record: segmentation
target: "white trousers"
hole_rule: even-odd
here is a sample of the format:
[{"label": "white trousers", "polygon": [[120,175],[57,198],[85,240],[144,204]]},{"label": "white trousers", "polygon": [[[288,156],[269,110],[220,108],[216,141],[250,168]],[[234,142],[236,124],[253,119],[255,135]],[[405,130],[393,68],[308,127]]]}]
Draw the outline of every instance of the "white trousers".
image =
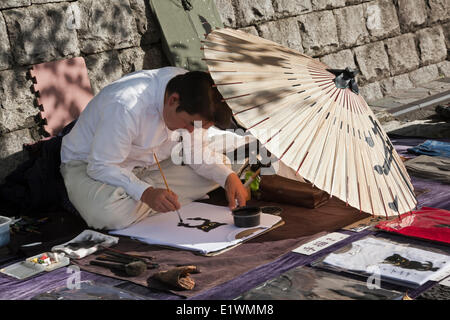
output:
[{"label": "white trousers", "polygon": [[[72,161],[61,165],[60,170],[71,202],[78,211],[89,227],[96,229],[103,229],[110,230],[121,229],[139,221],[150,215],[157,213],[146,204],[135,200],[128,195],[123,188],[109,185],[93,179],[87,175],[87,163],[80,161]],[[202,198],[209,192],[219,187],[217,183],[198,175],[192,168],[173,164],[170,158],[160,163],[170,189],[178,195],[178,200],[182,206]],[[153,170],[137,168],[133,171],[138,178],[149,183],[155,188],[167,189],[160,172],[157,167]]]}]

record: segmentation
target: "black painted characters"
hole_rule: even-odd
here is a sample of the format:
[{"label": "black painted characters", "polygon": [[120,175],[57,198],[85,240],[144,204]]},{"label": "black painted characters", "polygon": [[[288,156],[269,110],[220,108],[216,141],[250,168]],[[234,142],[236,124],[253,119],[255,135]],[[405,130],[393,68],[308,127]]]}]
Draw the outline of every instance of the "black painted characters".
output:
[{"label": "black painted characters", "polygon": [[398,254],[394,254],[390,256],[386,258],[385,257],[384,263],[390,264],[396,266],[406,269],[411,269],[419,271],[436,271],[440,269],[438,268],[433,268],[433,263],[429,261],[428,261],[424,263],[417,261],[409,260],[405,258]]},{"label": "black painted characters", "polygon": [[194,218],[188,218],[187,220],[205,221],[200,225],[190,225],[187,223],[178,222],[178,226],[189,228],[196,228],[205,232],[207,232],[211,231],[211,230],[226,224],[227,223],[212,222],[211,220],[198,217]]}]

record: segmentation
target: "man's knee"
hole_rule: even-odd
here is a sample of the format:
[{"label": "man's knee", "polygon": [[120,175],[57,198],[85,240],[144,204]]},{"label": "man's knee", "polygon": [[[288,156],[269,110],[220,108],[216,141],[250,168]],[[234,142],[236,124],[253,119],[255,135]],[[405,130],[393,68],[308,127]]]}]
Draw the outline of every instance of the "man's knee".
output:
[{"label": "man's knee", "polygon": [[128,195],[123,188],[113,186],[91,179],[87,174],[86,169],[86,165],[69,163],[69,165],[61,166],[61,172],[63,176],[68,194],[69,199],[85,221],[89,227],[101,230],[105,230],[121,229],[127,227],[141,218],[150,211],[149,207],[139,201],[135,200]]},{"label": "man's knee", "polygon": [[89,227],[94,229],[101,230],[114,230],[123,229],[130,226],[134,221],[130,219],[123,215],[118,214],[111,212],[104,211],[102,212],[97,212],[94,215],[88,214],[85,215],[85,220]]}]

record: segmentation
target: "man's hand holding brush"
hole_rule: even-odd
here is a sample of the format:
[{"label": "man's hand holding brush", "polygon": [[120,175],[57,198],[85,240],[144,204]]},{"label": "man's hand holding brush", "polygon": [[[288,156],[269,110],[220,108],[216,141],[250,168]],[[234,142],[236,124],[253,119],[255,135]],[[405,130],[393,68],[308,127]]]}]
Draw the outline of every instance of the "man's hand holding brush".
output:
[{"label": "man's hand holding brush", "polygon": [[141,201],[149,205],[153,209],[159,212],[166,212],[178,210],[181,208],[180,204],[178,201],[178,196],[174,192],[170,190],[157,188],[149,187],[144,192],[141,197]]}]

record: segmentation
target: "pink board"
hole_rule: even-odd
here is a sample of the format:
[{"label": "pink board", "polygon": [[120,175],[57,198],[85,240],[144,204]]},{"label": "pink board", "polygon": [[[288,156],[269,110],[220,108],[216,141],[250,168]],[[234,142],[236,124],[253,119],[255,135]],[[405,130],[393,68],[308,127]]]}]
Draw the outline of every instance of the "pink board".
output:
[{"label": "pink board", "polygon": [[92,98],[93,96],[84,58],[80,57],[66,59],[34,65],[30,71],[34,84],[34,91],[37,97],[38,104],[41,111],[41,117],[45,120],[44,128],[46,132],[53,136],[59,133],[63,127],[78,117],[81,112]]}]

